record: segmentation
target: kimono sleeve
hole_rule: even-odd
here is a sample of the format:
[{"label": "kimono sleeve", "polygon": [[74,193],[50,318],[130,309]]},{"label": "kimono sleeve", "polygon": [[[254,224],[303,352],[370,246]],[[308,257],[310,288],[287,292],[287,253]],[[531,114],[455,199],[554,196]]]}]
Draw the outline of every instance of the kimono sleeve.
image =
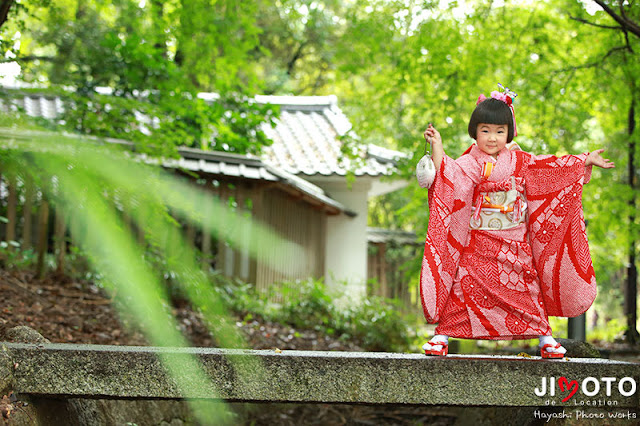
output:
[{"label": "kimono sleeve", "polygon": [[596,295],[596,281],[588,244],[582,206],[582,187],[590,179],[591,167],[584,167],[587,154],[558,157],[550,156],[529,156],[525,178],[526,195],[529,208],[528,228],[530,241],[547,314],[554,316],[572,317],[584,313],[592,304]]},{"label": "kimono sleeve", "polygon": [[422,263],[420,282],[420,292],[423,309],[426,320],[430,323],[438,322],[440,314],[445,307],[458,267],[459,259],[467,237],[471,212],[471,205],[474,185],[467,173],[474,165],[470,156],[464,156],[455,161],[449,157],[445,156],[432,185],[429,190],[429,221]]}]

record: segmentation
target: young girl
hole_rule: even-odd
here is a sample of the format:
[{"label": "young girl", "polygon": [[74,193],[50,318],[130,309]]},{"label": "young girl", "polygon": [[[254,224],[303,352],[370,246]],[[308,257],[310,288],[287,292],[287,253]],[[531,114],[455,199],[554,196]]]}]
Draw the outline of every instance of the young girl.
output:
[{"label": "young girl", "polygon": [[[469,122],[468,131],[476,143],[455,161],[444,153],[440,134],[431,124],[424,133],[426,140],[432,144],[435,179],[428,190],[430,215],[421,272],[420,287],[424,313],[428,323],[437,323],[436,335],[422,347],[427,355],[448,355],[448,337],[498,340],[539,338],[542,358],[563,358],[566,351],[552,336],[547,316],[578,316],[588,309],[596,296],[596,283],[587,241],[581,203],[582,186],[590,179],[592,165],[610,169],[615,165],[600,155],[603,149],[584,154],[559,157],[548,155],[536,156],[520,150],[513,141],[516,131],[512,100],[515,94],[506,89],[492,94],[488,99],[481,95]],[[423,182],[419,167],[418,180]]]}]

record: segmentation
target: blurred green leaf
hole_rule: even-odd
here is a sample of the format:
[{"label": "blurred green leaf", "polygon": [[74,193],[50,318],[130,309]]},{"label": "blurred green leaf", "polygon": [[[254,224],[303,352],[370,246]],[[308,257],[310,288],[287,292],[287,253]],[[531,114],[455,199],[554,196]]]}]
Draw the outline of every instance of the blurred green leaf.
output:
[{"label": "blurred green leaf", "polygon": [[[36,181],[45,197],[61,207],[75,243],[81,247],[96,271],[100,273],[104,287],[118,294],[118,306],[132,317],[154,346],[187,346],[188,342],[180,333],[171,312],[163,271],[175,273],[175,282],[203,314],[215,338],[221,347],[246,348],[245,343],[212,281],[200,268],[194,249],[186,242],[176,221],[166,213],[170,209],[197,226],[208,229],[233,244],[242,244],[242,227],[251,226],[254,244],[249,251],[254,256],[267,247],[289,260],[299,258],[301,251],[294,245],[283,241],[274,233],[244,216],[239,216],[213,198],[211,194],[172,176],[158,167],[144,164],[121,150],[89,140],[68,137],[53,133],[0,128],[0,166],[5,174]],[[184,390],[200,387],[212,387],[197,360],[193,358],[165,364]],[[154,247],[165,263],[165,269],[155,270],[145,259],[145,247],[139,244],[121,218],[120,210],[145,230],[146,243]],[[238,366],[237,374],[261,374],[259,366]],[[225,413],[198,413],[204,423],[223,418]]]}]

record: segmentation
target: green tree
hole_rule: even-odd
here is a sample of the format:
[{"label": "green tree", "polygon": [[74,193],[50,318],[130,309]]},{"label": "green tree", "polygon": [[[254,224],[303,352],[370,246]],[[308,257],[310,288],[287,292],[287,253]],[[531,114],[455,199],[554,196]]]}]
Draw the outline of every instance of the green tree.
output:
[{"label": "green tree", "polygon": [[26,21],[32,18],[36,13],[39,8],[51,6],[51,0],[34,0],[27,3],[19,0],[0,0],[0,57],[13,56],[20,50],[16,45],[16,32],[26,30]]},{"label": "green tree", "polygon": [[[635,272],[638,235],[637,200],[637,130],[638,62],[637,57],[640,8],[635,2],[571,0],[530,2],[505,1],[500,7],[490,0],[475,1],[472,9],[463,9],[455,2],[412,0],[288,0],[212,1],[64,0],[20,16],[29,26],[16,53],[28,79],[44,77],[55,83],[76,86],[79,110],[69,112],[68,125],[80,131],[118,136],[165,146],[181,144],[248,153],[266,141],[257,129],[260,123],[273,117],[271,110],[257,110],[245,98],[259,91],[275,94],[337,94],[361,141],[412,152],[414,157],[400,164],[400,176],[413,180],[413,168],[424,149],[422,131],[431,121],[442,133],[447,153],[455,158],[472,143],[465,130],[477,94],[494,90],[498,81],[520,93],[515,103],[520,145],[533,153],[574,153],[605,146],[619,167],[603,176],[597,171],[584,199],[593,256],[602,296],[619,290],[618,276],[627,264],[627,313],[635,312]],[[427,193],[414,185],[376,201],[370,219],[373,225],[424,231],[427,221]],[[138,126],[134,109],[160,120],[145,133]],[[215,91],[221,96],[213,105],[193,100],[198,91]],[[96,86],[111,87],[115,96],[102,98],[93,91]]]},{"label": "green tree", "polygon": [[638,170],[635,163],[638,155],[637,107],[640,100],[639,95],[640,69],[637,50],[640,46],[640,6],[632,2],[594,0],[602,10],[590,15],[584,11],[580,3],[572,2],[571,18],[583,26],[582,31],[586,31],[585,27],[589,28],[591,40],[598,40],[601,47],[582,67],[596,69],[597,88],[603,98],[597,110],[601,122],[610,125],[605,128],[605,134],[611,135],[620,153],[621,158],[617,181],[618,191],[609,193],[607,203],[615,207],[608,223],[615,222],[619,231],[616,240],[625,254],[623,262],[626,276],[623,286],[624,304],[624,311],[627,327],[626,338],[629,343],[636,344],[640,342],[640,336],[637,330],[637,247],[640,235],[637,212],[638,206]]},{"label": "green tree", "polygon": [[260,77],[263,81],[265,94],[286,93],[314,95],[323,94],[327,83],[332,79],[336,53],[336,46],[344,36],[347,26],[344,18],[352,3],[334,0],[280,0],[280,1],[264,3],[258,13],[257,24],[261,30],[258,36],[260,44],[252,52],[252,57],[258,67]]},{"label": "green tree", "polygon": [[[66,127],[85,133],[113,137],[125,137],[148,149],[169,153],[178,145],[237,152],[259,152],[261,146],[270,143],[260,129],[261,123],[273,120],[276,110],[249,101],[259,85],[247,61],[249,53],[257,44],[256,34],[259,30],[248,11],[252,4],[229,1],[157,2],[141,2],[130,0],[104,1],[65,0],[48,6],[35,17],[30,18],[28,27],[21,36],[21,47],[15,60],[20,64],[26,81],[46,81],[58,87],[69,86],[73,88],[73,95],[60,91],[75,107],[66,109],[64,120]],[[213,101],[197,98],[200,91],[212,91],[216,93]],[[111,89],[107,96],[95,92],[98,87]],[[147,123],[140,124],[140,113],[147,117]]]}]

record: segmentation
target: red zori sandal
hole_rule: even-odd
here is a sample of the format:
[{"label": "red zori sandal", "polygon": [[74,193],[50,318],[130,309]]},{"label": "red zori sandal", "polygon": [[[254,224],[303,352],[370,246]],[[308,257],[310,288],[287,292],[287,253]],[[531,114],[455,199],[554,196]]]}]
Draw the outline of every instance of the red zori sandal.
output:
[{"label": "red zori sandal", "polygon": [[561,347],[562,347],[560,343],[556,343],[555,345],[551,344],[547,344],[543,345],[540,349],[541,356],[542,358],[553,359],[559,359],[564,358],[565,354],[564,353],[547,351],[546,348],[550,348],[557,349]]},{"label": "red zori sandal", "polygon": [[427,343],[433,347],[434,346],[441,345],[442,349],[438,350],[430,349],[425,349],[425,355],[438,356],[446,356],[448,353],[448,344],[443,342],[436,342],[430,341]]}]

